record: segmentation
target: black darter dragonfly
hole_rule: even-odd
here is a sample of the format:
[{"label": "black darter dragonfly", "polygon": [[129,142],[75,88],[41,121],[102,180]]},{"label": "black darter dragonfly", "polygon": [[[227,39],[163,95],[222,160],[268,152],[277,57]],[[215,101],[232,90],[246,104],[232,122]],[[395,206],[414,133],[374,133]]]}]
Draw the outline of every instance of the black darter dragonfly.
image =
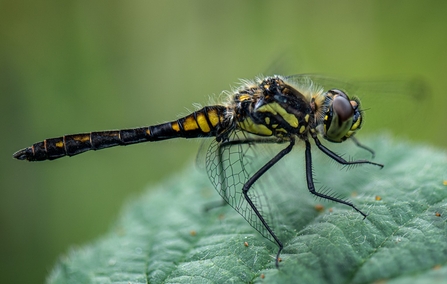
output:
[{"label": "black darter dragonfly", "polygon": [[[344,204],[351,207],[365,217],[365,213],[360,210],[352,203],[332,195],[315,190],[312,167],[311,140],[318,149],[337,162],[343,165],[370,164],[382,168],[383,165],[366,160],[346,160],[329,149],[320,142],[320,136],[331,142],[339,143],[350,139],[358,146],[374,154],[372,150],[361,144],[354,138],[354,134],[362,127],[363,118],[359,100],[354,97],[348,97],[344,90],[336,89],[325,90],[308,75],[294,75],[292,76],[275,76],[258,78],[252,81],[243,81],[240,87],[229,93],[227,102],[204,107],[184,117],[173,121],[151,126],[138,128],[77,134],[48,139],[16,152],[14,158],[31,161],[53,160],[65,156],[73,156],[87,151],[151,141],[157,141],[181,137],[188,138],[214,137],[206,153],[206,169],[211,182],[224,200],[246,219],[248,223],[268,239],[279,246],[275,264],[278,265],[283,245],[270,223],[261,203],[266,202],[253,187],[257,180],[291,151],[297,141],[303,141],[305,146],[305,165],[307,186],[310,193],[318,197]],[[252,173],[248,173],[244,167],[244,147],[257,144],[284,144],[283,148],[261,167]]]}]

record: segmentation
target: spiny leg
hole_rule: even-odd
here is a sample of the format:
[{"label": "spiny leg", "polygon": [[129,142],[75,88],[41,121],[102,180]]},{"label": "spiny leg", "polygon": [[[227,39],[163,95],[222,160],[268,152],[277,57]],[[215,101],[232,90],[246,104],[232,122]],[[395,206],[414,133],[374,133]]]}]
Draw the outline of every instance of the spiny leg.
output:
[{"label": "spiny leg", "polygon": [[242,190],[244,195],[245,199],[268,232],[273,238],[279,247],[276,258],[275,263],[276,267],[279,268],[279,257],[281,252],[283,248],[283,244],[278,238],[270,227],[267,223],[264,218],[248,195],[248,192],[254,183],[265,173],[274,165],[281,159],[291,151],[295,143],[295,141],[292,137],[289,144],[286,148],[282,150],[274,157],[255,173],[244,185]]},{"label": "spiny leg", "polygon": [[[317,137],[313,137],[315,143],[320,150],[334,160],[343,165],[348,165],[365,164],[369,164],[377,166],[383,169],[384,165],[377,163],[372,162],[367,160],[363,160],[347,161],[321,144]],[[306,144],[306,150],[307,148],[307,143],[309,143],[308,141]],[[310,146],[309,144],[309,148],[310,150]]]},{"label": "spiny leg", "polygon": [[[314,185],[312,167],[311,146],[310,142],[306,139],[305,141],[306,147],[305,153],[306,169],[306,173],[307,185],[310,192],[315,195],[321,198],[333,201],[339,203],[344,204],[349,206],[361,214],[365,218],[368,216],[360,210],[352,203],[342,199],[338,198],[325,194],[317,192]],[[321,150],[330,157],[342,164],[357,164],[368,163],[379,166],[384,166],[377,164],[367,161],[362,160],[358,161],[349,162],[340,157],[322,145],[321,144],[318,139],[314,138],[317,145],[320,150]]]}]

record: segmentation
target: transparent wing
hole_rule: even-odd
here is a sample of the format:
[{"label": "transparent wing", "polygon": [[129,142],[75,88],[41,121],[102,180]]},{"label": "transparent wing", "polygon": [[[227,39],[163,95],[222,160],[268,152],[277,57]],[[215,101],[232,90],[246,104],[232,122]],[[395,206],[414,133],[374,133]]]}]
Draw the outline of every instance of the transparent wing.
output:
[{"label": "transparent wing", "polygon": [[285,77],[299,84],[305,83],[309,79],[320,85],[326,90],[337,88],[345,91],[352,96],[369,96],[388,98],[396,96],[398,100],[405,99],[420,101],[429,100],[431,91],[428,82],[421,77],[399,77],[383,79],[361,80],[346,80],[323,75],[309,73],[311,74],[296,74]]},{"label": "transparent wing", "polygon": [[[430,86],[427,81],[420,77],[395,77],[384,80],[380,79],[372,80],[351,80],[335,79],[327,76],[316,74],[299,74],[286,77],[297,84],[305,83],[309,79],[322,86],[325,91],[334,88],[343,90],[347,93],[349,97],[355,97],[359,98],[364,115],[364,124],[363,128],[370,131],[374,131],[386,129],[391,131],[398,135],[403,134],[407,137],[417,138],[431,135],[432,131],[427,126],[432,125],[431,120],[436,119],[436,115],[431,111],[434,107],[431,92]],[[363,129],[360,133],[365,133]],[[359,137],[358,133],[355,137]]]},{"label": "transparent wing", "polygon": [[[241,215],[246,219],[248,223],[266,238],[273,242],[273,238],[246,200],[242,191],[243,186],[251,176],[255,173],[276,154],[274,152],[277,147],[270,145],[262,148],[262,144],[272,144],[278,146],[271,138],[260,138],[256,136],[256,144],[250,135],[240,131],[233,131],[227,141],[219,142],[215,140],[209,146],[206,157],[206,169],[211,182],[223,199]],[[268,225],[273,231],[276,226],[276,222],[273,217],[272,210],[268,194],[275,194],[266,190],[266,181],[271,177],[268,170],[250,189],[248,192],[249,197]],[[284,148],[286,144],[279,145]]]},{"label": "transparent wing", "polygon": [[203,171],[207,168],[205,168],[206,164],[206,159],[208,148],[209,148],[211,143],[216,139],[214,138],[210,138],[208,139],[202,139],[204,140],[200,142],[200,144],[197,155],[196,154],[195,164],[198,170]]}]

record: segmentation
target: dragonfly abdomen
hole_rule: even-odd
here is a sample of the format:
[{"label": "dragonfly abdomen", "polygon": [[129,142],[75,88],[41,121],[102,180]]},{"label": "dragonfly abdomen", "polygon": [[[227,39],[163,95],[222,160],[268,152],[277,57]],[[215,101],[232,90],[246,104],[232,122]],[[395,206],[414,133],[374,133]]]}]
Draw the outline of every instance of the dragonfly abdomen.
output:
[{"label": "dragonfly abdomen", "polygon": [[186,138],[207,137],[216,136],[224,121],[227,108],[223,106],[209,106],[201,109],[175,121],[152,126],[130,129],[106,131],[95,132],[67,135],[56,138],[52,138],[36,143],[31,146],[14,153],[13,157],[21,160],[36,161],[51,160],[66,156],[73,156],[91,150],[97,150],[117,146],[122,146],[151,141],[157,141],[175,138]]}]

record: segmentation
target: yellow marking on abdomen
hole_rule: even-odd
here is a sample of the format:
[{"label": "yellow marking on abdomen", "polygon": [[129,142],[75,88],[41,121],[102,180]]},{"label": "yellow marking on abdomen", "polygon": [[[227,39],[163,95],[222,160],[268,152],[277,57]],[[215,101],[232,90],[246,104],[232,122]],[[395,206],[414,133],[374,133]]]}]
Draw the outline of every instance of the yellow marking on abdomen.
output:
[{"label": "yellow marking on abdomen", "polygon": [[214,127],[219,124],[220,120],[220,118],[215,109],[208,111],[208,118],[212,126]]},{"label": "yellow marking on abdomen", "polygon": [[199,125],[198,127],[197,121],[196,121],[193,116],[188,116],[183,123],[183,127],[185,131],[189,131],[198,129]]},{"label": "yellow marking on abdomen", "polygon": [[174,131],[178,132],[180,131],[180,127],[178,122],[176,121],[177,122],[173,122],[171,123],[171,127]]},{"label": "yellow marking on abdomen", "polygon": [[58,148],[63,148],[64,146],[64,142],[63,141],[60,141],[56,142],[55,146]]},{"label": "yellow marking on abdomen", "polygon": [[77,135],[79,136],[75,136],[74,135],[73,140],[78,141],[84,143],[82,142],[90,141],[90,136],[88,135]]},{"label": "yellow marking on abdomen", "polygon": [[196,118],[198,124],[201,130],[206,133],[210,132],[210,130],[211,130],[207,120],[206,119],[205,115],[203,113],[199,113]]}]

